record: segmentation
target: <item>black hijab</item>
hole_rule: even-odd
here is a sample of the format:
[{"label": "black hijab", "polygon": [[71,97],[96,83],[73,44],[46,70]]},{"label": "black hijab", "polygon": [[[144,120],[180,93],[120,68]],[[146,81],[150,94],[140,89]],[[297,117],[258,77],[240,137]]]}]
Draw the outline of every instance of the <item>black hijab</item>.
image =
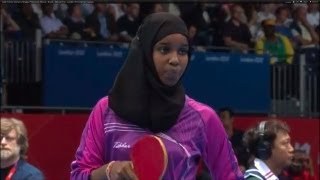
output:
[{"label": "black hijab", "polygon": [[176,122],[184,106],[185,100],[185,93],[180,79],[176,85],[170,87],[163,84],[160,80],[156,71],[152,56],[153,52],[153,48],[156,43],[168,35],[176,33],[179,33],[187,37],[188,30],[184,22],[178,17],[169,13],[155,13],[146,17],[144,21],[139,28],[136,36],[131,43],[129,53],[125,62],[119,72],[112,88],[109,94],[109,106],[118,116],[124,120],[155,132],[165,131],[170,129]]}]

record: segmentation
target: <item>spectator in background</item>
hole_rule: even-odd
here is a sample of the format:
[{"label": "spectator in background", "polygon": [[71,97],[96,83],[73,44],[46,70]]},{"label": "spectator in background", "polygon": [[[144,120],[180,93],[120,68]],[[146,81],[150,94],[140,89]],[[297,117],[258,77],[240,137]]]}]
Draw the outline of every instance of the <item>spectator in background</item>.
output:
[{"label": "spectator in background", "polygon": [[69,37],[72,39],[91,39],[95,37],[96,35],[93,30],[94,29],[89,28],[85,28],[85,20],[81,10],[81,5],[79,4],[70,4],[68,8],[68,12],[69,16],[68,16],[64,19],[63,23],[68,27],[69,31],[68,37]]},{"label": "spectator in background", "polygon": [[225,5],[217,4],[218,5],[214,6],[210,12],[211,12],[211,27],[213,32],[212,33],[213,40],[212,45],[215,46],[224,46],[223,36],[223,26],[227,20],[226,20],[229,16],[229,8],[222,8],[226,6]]},{"label": "spectator in background", "polygon": [[57,18],[63,20],[61,19],[65,19],[69,14],[68,13],[68,6],[69,8],[68,4],[64,3],[55,3],[54,6],[54,12]]},{"label": "spectator in background", "polygon": [[[275,30],[276,22],[272,19],[267,19],[262,22],[262,27],[264,32],[264,36],[257,41],[255,46],[255,50],[257,54],[268,54],[270,57],[270,64],[292,64],[294,57],[294,50],[292,45],[289,39],[285,36],[276,33]],[[296,90],[296,85],[295,81],[288,81],[285,79],[286,75],[292,75],[293,71],[291,66],[287,68],[278,68],[272,69],[271,67],[270,74],[270,79],[276,83],[271,83],[270,92],[274,91],[274,89],[278,89],[279,93],[276,95],[272,93],[272,98],[278,98],[282,99],[289,96],[295,96],[291,93],[295,93],[289,88],[280,88],[284,86],[287,87],[291,87]]]},{"label": "spectator in background", "polygon": [[284,168],[290,165],[293,157],[294,150],[291,144],[290,140],[289,129],[288,125],[283,122],[278,120],[271,119],[269,120],[261,122],[254,127],[245,132],[244,137],[244,142],[250,153],[255,159],[251,162],[250,168],[246,171],[244,176],[246,180],[257,180],[266,179],[279,180],[278,176],[280,175]]},{"label": "spectator in background", "polygon": [[197,30],[197,33],[195,38],[197,39],[197,44],[196,45],[208,46],[212,44],[212,29],[210,29],[211,27],[211,19],[207,10],[207,3],[199,2],[193,8],[189,14],[184,15],[183,19],[189,27],[190,24],[194,25]]},{"label": "spectator in background", "polygon": [[258,23],[258,19],[256,7],[253,5],[246,5],[242,6],[245,7],[245,14],[247,18],[247,24],[249,28],[252,38],[253,41],[256,41],[258,39],[261,34],[259,34],[260,30],[260,24]]},{"label": "spectator in background", "polygon": [[248,52],[249,48],[253,46],[251,39],[252,37],[249,29],[247,25],[243,23],[242,22],[242,16],[245,16],[243,8],[240,5],[236,4],[232,6],[231,10],[232,18],[224,25],[223,30],[223,38],[225,46],[229,47],[242,52],[244,53]]},{"label": "spectator in background", "polygon": [[28,142],[27,131],[22,121],[12,118],[1,118],[1,176],[1,180],[16,179],[21,179],[43,180],[44,178],[42,172],[38,169],[26,161],[27,155],[28,146],[29,146]]},{"label": "spectator in background", "polygon": [[221,7],[222,9],[226,15],[223,16],[224,20],[224,22],[229,22],[227,21],[231,20],[232,16],[232,11],[231,13],[232,9],[231,11],[232,7],[237,3],[225,3],[224,5],[223,3]]},{"label": "spectator in background", "polygon": [[229,139],[232,144],[233,149],[238,160],[239,165],[240,169],[243,173],[248,167],[249,154],[248,153],[242,141],[244,132],[242,130],[234,128],[233,124],[234,118],[233,120],[234,113],[232,109],[228,107],[224,107],[224,108],[219,109],[219,116],[222,122],[227,134]]},{"label": "spectator in background", "polygon": [[180,9],[176,3],[169,3],[168,6],[168,12],[177,16],[180,16]]},{"label": "spectator in background", "polygon": [[41,4],[39,3],[33,3],[31,4],[34,14],[35,12],[38,16],[38,18],[42,18],[43,14],[41,7]]},{"label": "spectator in background", "polygon": [[193,45],[194,40],[197,30],[195,26],[196,25],[190,25],[188,28],[189,37],[190,39],[191,45]]},{"label": "spectator in background", "polygon": [[[53,11],[58,19],[64,19],[64,18],[67,14],[67,8],[68,10],[67,4],[63,3],[58,3],[60,4],[55,3],[54,5],[53,3]],[[40,19],[41,19],[44,14],[42,8],[42,4],[40,3],[31,3],[32,8],[34,13],[36,13]]]},{"label": "spectator in background", "polygon": [[268,54],[271,56],[270,61],[271,64],[280,63],[286,63],[291,64],[293,60],[294,50],[292,45],[289,39],[285,36],[276,33],[275,30],[276,23],[275,20],[271,19],[267,19],[262,22],[262,26],[264,33],[264,37],[260,38],[256,43],[255,48],[257,54]]},{"label": "spectator in background", "polygon": [[108,5],[114,9],[114,16],[116,21],[118,21],[118,19],[124,15],[125,15],[125,13],[127,6],[125,4],[119,3],[113,3]]},{"label": "spectator in background", "polygon": [[258,23],[261,23],[263,20],[268,19],[276,19],[275,14],[274,16],[275,12],[274,14],[276,7],[276,5],[272,3],[267,3],[269,4],[262,4],[261,7],[260,11],[258,11],[257,16],[258,20],[257,18]]},{"label": "spectator in background", "polygon": [[219,109],[219,116],[225,129],[228,136],[232,144],[236,146],[241,145],[242,145],[242,140],[244,132],[242,130],[236,129],[233,126],[233,120],[234,113],[232,109],[228,107],[224,107],[224,108]]},{"label": "spectator in background", "polygon": [[95,40],[115,41],[119,40],[118,39],[118,35],[116,33],[116,24],[115,19],[111,13],[107,11],[107,8],[105,3],[96,3],[94,4],[95,8],[94,10],[86,19],[86,28],[90,28],[93,29],[95,34],[97,35]]},{"label": "spectator in background", "polygon": [[319,3],[309,3],[308,5],[308,9],[307,18],[308,22],[315,28],[319,25],[320,17],[319,7]]},{"label": "spectator in background", "polygon": [[199,44],[199,42],[198,42],[196,37],[197,31],[197,29],[195,25],[192,24],[188,26],[188,32],[190,44],[191,47],[196,46],[200,45]]},{"label": "spectator in background", "polygon": [[207,50],[205,46],[202,46],[200,42],[199,43],[199,39],[196,37],[197,31],[197,29],[195,25],[192,24],[188,26],[188,30],[189,40],[190,46],[193,47],[194,50],[199,51],[205,52]]},{"label": "spectator in background", "polygon": [[130,42],[136,34],[136,32],[138,29],[140,24],[139,13],[140,7],[138,3],[128,3],[126,6],[126,14],[119,18],[119,19],[117,22],[118,32],[120,39],[121,40],[125,42]]},{"label": "spectator in background", "polygon": [[288,38],[292,41],[293,39],[292,32],[291,34],[291,29],[289,27],[289,12],[288,8],[284,6],[281,6],[276,9],[276,22],[275,31],[280,34],[287,37]]},{"label": "spectator in background", "polygon": [[5,4],[1,4],[1,15],[3,18],[3,30],[6,32],[15,32],[20,30],[20,28],[18,24],[12,19],[9,13],[8,14],[6,10],[6,6]]},{"label": "spectator in background", "polygon": [[[106,11],[110,16],[110,18],[111,16],[113,21],[115,24],[117,20],[116,19],[116,14],[117,16],[116,12],[117,14],[116,10],[118,9],[117,6],[114,6],[110,4],[106,4]],[[124,6],[124,9],[126,9],[126,6]]]},{"label": "spectator in background", "polygon": [[18,4],[19,6],[19,13],[14,16],[14,19],[17,23],[20,26],[23,37],[28,38],[34,39],[35,37],[35,33],[37,29],[41,29],[39,19],[37,14],[33,12],[33,10],[31,4]]},{"label": "spectator in background", "polygon": [[307,17],[307,10],[305,6],[297,6],[295,10],[294,11],[294,21],[290,26],[294,39],[296,43],[297,47],[306,48],[314,48],[317,43],[318,45],[319,39],[319,38],[315,31],[314,27],[308,22]]},{"label": "spectator in background", "polygon": [[93,4],[91,3],[89,4],[81,4],[81,9],[83,13],[84,17],[86,17],[90,15],[94,10],[95,8]]},{"label": "spectator in background", "polygon": [[163,4],[159,3],[155,3],[151,12],[154,13],[165,12],[166,11],[164,7],[163,8]]},{"label": "spectator in background", "polygon": [[68,28],[62,23],[60,19],[56,18],[53,12],[53,4],[41,4],[42,12],[43,12],[43,16],[40,20],[40,24],[43,31],[43,33],[44,37],[49,38],[66,38],[68,34]]},{"label": "spectator in background", "polygon": [[281,175],[281,179],[286,180],[315,180],[317,179],[315,174],[314,173],[313,165],[312,163],[312,159],[308,156],[304,150],[302,150],[296,149],[294,153],[294,157],[293,157],[291,165],[287,168],[283,172]]},{"label": "spectator in background", "polygon": [[164,12],[165,12],[165,10],[162,4],[160,3],[142,3],[140,6],[140,19],[142,20],[147,16],[153,13]]}]

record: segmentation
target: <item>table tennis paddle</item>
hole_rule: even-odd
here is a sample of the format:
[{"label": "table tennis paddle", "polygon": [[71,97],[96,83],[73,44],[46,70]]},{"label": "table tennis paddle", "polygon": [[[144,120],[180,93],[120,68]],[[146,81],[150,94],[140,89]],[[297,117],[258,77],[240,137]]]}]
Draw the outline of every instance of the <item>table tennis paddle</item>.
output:
[{"label": "table tennis paddle", "polygon": [[168,159],[167,152],[165,147],[164,144],[160,138],[152,135],[147,135],[138,140],[132,147],[130,157],[131,155],[131,160],[133,164],[133,168],[135,173],[139,179],[140,180],[158,180],[162,179],[167,167]]}]

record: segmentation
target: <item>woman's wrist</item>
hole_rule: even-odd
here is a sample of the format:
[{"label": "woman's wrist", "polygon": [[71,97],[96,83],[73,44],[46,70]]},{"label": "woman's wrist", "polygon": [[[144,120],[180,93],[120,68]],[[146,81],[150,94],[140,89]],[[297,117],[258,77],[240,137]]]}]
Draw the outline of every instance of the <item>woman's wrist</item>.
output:
[{"label": "woman's wrist", "polygon": [[109,162],[106,168],[106,176],[108,180],[110,180],[111,179],[110,174],[112,166],[112,164],[116,162],[117,161],[113,161]]}]

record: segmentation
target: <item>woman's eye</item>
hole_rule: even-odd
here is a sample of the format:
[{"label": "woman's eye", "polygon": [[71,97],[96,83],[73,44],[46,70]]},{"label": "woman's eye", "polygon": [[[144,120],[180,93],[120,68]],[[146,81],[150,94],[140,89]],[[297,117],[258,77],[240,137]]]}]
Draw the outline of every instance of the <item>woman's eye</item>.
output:
[{"label": "woman's eye", "polygon": [[181,48],[180,50],[179,48],[179,53],[180,55],[184,55],[188,54],[188,48]]},{"label": "woman's eye", "polygon": [[165,54],[169,52],[170,50],[170,48],[168,47],[159,47],[159,51],[163,54]]}]

